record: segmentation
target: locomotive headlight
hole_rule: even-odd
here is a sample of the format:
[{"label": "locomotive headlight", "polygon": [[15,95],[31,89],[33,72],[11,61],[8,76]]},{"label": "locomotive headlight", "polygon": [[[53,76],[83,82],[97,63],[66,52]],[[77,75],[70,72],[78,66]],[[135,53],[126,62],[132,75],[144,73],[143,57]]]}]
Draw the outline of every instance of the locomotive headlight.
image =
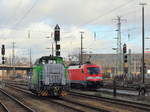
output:
[{"label": "locomotive headlight", "polygon": [[88,77],[85,79],[93,79],[93,77]]}]

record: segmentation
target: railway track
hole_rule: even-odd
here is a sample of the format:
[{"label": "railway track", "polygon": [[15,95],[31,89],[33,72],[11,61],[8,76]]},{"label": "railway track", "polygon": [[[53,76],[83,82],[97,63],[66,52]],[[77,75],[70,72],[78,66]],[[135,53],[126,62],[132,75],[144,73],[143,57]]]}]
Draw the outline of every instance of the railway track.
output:
[{"label": "railway track", "polygon": [[15,82],[11,82],[3,81],[8,84],[13,84],[18,85],[27,86],[27,83],[21,83]]},{"label": "railway track", "polygon": [[4,100],[1,98],[3,100],[3,104],[2,102],[1,104],[6,112],[10,112],[14,111],[19,112],[36,112],[28,106],[26,105],[22,102],[13,96],[6,92],[2,89],[0,89],[1,97],[6,98]]},{"label": "railway track", "polygon": [[[146,111],[150,111],[150,105],[141,103],[139,103],[131,101],[116,99],[112,98],[100,97],[92,95],[78,93],[76,92],[71,92],[70,94],[74,96],[78,96],[87,98],[92,99],[98,100],[111,103],[119,105],[122,105],[135,108],[141,109]],[[20,88],[22,87],[17,87],[17,86],[15,87]],[[63,100],[62,98],[61,100]]]},{"label": "railway track", "polygon": [[78,112],[110,112],[110,111],[103,109],[95,107],[81,103],[74,101],[69,100],[64,98],[60,98],[59,100],[50,100],[50,102],[52,102],[56,104],[61,105],[65,107],[69,108]]},{"label": "railway track", "polygon": [[21,89],[28,90],[27,86],[17,85],[12,84],[8,84],[5,86],[11,85],[9,86],[20,88]]},{"label": "railway track", "polygon": [[[69,100],[65,98],[59,98],[55,99],[51,98],[47,98],[41,97],[44,98],[46,100],[50,101],[50,102],[64,107],[72,110],[76,112],[110,112],[110,111],[103,109],[95,107],[88,105],[78,102]],[[25,90],[24,90],[21,88],[9,86],[10,87],[19,91],[23,92],[27,94],[34,95],[34,94],[29,91]]]},{"label": "railway track", "polygon": [[[116,86],[116,89],[121,90],[125,90],[136,91],[136,88],[134,87],[126,87]],[[107,85],[109,86],[104,86],[101,88],[112,89],[114,88],[113,85]]]},{"label": "railway track", "polygon": [[[137,103],[129,101],[115,99],[103,97],[99,97],[92,95],[83,94],[75,92],[71,92],[70,95],[82,97],[89,99],[94,99],[94,100],[106,102],[115,104],[123,106],[127,106],[129,107],[141,109],[145,111],[150,111],[150,105],[146,104]],[[68,105],[63,105],[67,103],[68,103],[68,102],[73,104],[74,103],[79,106],[80,105],[82,105],[82,103],[73,102],[73,101],[67,99],[61,98],[62,99],[55,100],[51,100],[51,102],[56,104],[61,105],[67,108],[71,108],[76,106],[72,106],[68,107]],[[101,108],[101,110],[98,108],[89,107],[87,108],[91,108],[97,111],[102,112],[100,111],[105,112],[109,112],[106,110],[102,110]],[[17,87],[17,85],[15,89],[26,92],[27,93],[29,93],[29,91],[24,90],[23,91],[21,87]],[[75,111],[83,112],[85,111],[77,110]],[[84,108],[88,106],[84,104]]]},{"label": "railway track", "polygon": [[[120,89],[116,89],[116,95],[119,96],[133,97],[137,97],[139,94],[139,92],[135,90],[126,90]],[[113,89],[108,88],[106,89],[107,88],[104,89],[102,88],[95,91],[99,93],[106,94],[113,95]],[[147,91],[147,93],[148,93],[148,92]]]},{"label": "railway track", "polygon": [[1,102],[0,103],[0,112],[10,112],[6,106],[6,105]]},{"label": "railway track", "polygon": [[[130,90],[128,94],[126,93],[119,93],[120,90],[117,90],[117,95],[126,96],[128,97],[129,96],[135,97],[139,94],[138,93],[136,90],[137,93],[135,94],[130,94]],[[113,94],[113,91],[102,90],[100,89],[98,90],[91,90],[91,91],[100,93],[99,92],[101,93],[108,94]],[[14,83],[9,83],[9,85],[11,85],[15,87],[17,87],[23,89],[27,89],[28,91],[27,86],[23,85],[19,85],[18,83],[18,85],[14,85]],[[113,89],[109,89],[107,90],[111,90]],[[132,89],[132,91],[133,91],[133,90]]]},{"label": "railway track", "polygon": [[[126,90],[124,91],[129,91],[129,93],[132,92],[137,92],[137,94],[138,96],[138,89],[137,91],[136,87],[126,87],[120,86],[116,86],[116,90],[120,91],[124,90],[122,91]],[[105,89],[113,90],[113,85],[106,85],[102,87],[99,89],[93,91],[95,91],[100,92],[111,93],[113,93],[108,91],[102,90],[100,90],[104,88]],[[8,83],[11,84],[15,85],[13,84],[18,85],[22,86],[27,87],[27,83],[22,83],[18,82],[20,83],[13,81]],[[120,95],[131,96],[136,96],[136,95],[130,94],[116,93]],[[147,92],[150,92],[150,84],[147,88]],[[7,83],[9,82],[4,81]],[[148,85],[148,84],[147,83],[147,85]]]},{"label": "railway track", "polygon": [[117,99],[113,98],[104,97],[91,95],[79,93],[77,92],[72,92],[69,94],[76,96],[84,97],[88,98],[102,101],[111,103],[115,104],[122,105],[129,107],[131,107],[143,110],[144,111],[148,111],[149,112],[150,110],[150,105],[148,104],[134,102],[130,101]]},{"label": "railway track", "polygon": [[[123,86],[121,83],[122,83],[122,81],[120,82],[116,82],[116,89],[120,90],[124,90],[137,91],[137,90],[139,83],[132,84],[128,84]],[[104,86],[101,88],[111,89],[115,88],[113,87],[113,83],[111,84],[109,84],[105,82]],[[150,92],[150,84],[148,83],[146,83],[144,84],[148,92]]]}]

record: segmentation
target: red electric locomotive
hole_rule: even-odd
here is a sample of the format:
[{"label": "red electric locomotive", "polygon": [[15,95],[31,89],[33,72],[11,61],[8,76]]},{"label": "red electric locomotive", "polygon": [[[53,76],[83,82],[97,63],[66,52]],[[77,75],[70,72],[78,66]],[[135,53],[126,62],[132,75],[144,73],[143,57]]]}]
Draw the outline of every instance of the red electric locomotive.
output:
[{"label": "red electric locomotive", "polygon": [[73,87],[81,87],[85,88],[89,87],[96,88],[103,86],[103,74],[101,66],[100,66],[93,64],[82,64],[84,65],[79,65],[69,66],[68,71],[68,78],[70,82],[72,88]]}]

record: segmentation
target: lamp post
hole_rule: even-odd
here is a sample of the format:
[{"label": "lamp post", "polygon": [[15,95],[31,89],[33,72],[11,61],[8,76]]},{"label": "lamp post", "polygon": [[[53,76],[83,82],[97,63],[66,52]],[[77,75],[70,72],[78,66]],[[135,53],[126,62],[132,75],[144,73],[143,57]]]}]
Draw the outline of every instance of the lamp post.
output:
[{"label": "lamp post", "polygon": [[81,66],[83,63],[83,33],[85,32],[80,32],[81,34],[81,52],[80,50],[81,54],[81,55],[80,59],[81,57],[80,62]]},{"label": "lamp post", "polygon": [[144,20],[144,5],[145,7],[146,3],[140,3],[140,4],[142,7],[142,83],[144,84],[145,83],[145,79],[144,68],[144,39],[145,33]]}]

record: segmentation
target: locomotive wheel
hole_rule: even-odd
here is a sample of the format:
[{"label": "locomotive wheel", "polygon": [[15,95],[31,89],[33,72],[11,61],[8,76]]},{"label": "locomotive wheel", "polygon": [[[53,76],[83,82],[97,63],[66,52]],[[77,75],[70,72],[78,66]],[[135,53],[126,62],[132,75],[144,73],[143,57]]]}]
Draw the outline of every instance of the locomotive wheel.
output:
[{"label": "locomotive wheel", "polygon": [[34,93],[37,95],[35,96],[40,96],[42,95],[38,92]]}]

